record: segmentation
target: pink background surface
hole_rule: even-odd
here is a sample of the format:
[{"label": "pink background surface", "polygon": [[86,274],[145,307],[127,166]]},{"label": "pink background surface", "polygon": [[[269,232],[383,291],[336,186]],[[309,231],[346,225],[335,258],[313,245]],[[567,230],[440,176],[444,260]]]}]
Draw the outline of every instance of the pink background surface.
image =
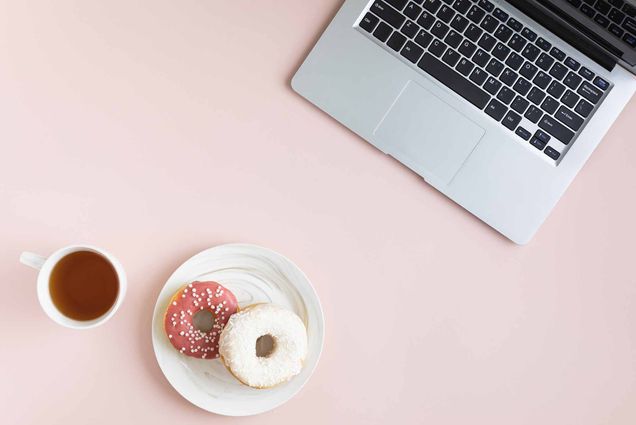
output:
[{"label": "pink background surface", "polygon": [[[127,1],[0,1],[0,238],[1,299],[0,402],[3,423],[113,424],[117,423],[366,424],[406,423],[455,424],[636,424],[636,284],[633,241],[636,236],[635,98],[629,105],[529,246],[517,247],[442,196],[404,168],[378,152],[291,91],[288,81],[340,4],[338,0],[279,1],[161,0]],[[150,339],[151,311],[162,285],[180,263],[204,248],[232,241],[256,243],[282,252],[303,267],[321,296],[327,320],[326,348],[314,377],[296,398],[273,412],[240,420],[215,416],[190,405],[171,388],[156,365]],[[107,248],[123,262],[129,276],[129,293],[119,313],[104,326],[84,333],[65,329],[48,320],[36,300],[35,272],[17,263],[22,249],[46,254],[65,245],[84,242]]]}]

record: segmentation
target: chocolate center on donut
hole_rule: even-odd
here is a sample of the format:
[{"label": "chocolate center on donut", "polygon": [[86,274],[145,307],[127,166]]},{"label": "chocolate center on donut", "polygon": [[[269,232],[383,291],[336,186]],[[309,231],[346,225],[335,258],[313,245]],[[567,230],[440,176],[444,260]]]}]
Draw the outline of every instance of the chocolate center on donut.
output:
[{"label": "chocolate center on donut", "polygon": [[261,336],[257,338],[255,346],[256,352],[257,357],[261,357],[265,358],[270,356],[274,352],[276,344],[275,340],[272,335],[267,334]]},{"label": "chocolate center on donut", "polygon": [[193,315],[192,322],[195,328],[203,332],[209,332],[213,327],[215,320],[214,315],[210,311],[206,310],[200,310]]}]

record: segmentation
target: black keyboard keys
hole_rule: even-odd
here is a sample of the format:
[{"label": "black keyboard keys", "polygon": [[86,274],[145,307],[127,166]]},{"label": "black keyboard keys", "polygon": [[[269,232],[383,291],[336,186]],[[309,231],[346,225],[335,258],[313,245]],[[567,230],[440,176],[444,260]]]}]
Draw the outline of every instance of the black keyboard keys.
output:
[{"label": "black keyboard keys", "polygon": [[507,107],[497,100],[496,99],[492,99],[486,108],[485,111],[487,114],[497,121],[501,120],[507,111]]},{"label": "black keyboard keys", "polygon": [[517,112],[512,111],[508,111],[503,120],[502,123],[505,127],[513,131],[514,131],[521,120],[521,116],[516,113]]},{"label": "black keyboard keys", "polygon": [[408,41],[402,50],[401,55],[408,59],[410,62],[415,63],[419,60],[424,50],[422,48],[411,41]]},{"label": "black keyboard keys", "polygon": [[578,103],[575,109],[575,113],[576,112],[585,118],[587,118],[594,108],[593,105],[583,99],[581,99]]},{"label": "black keyboard keys", "polygon": [[387,4],[383,1],[375,1],[369,10],[396,29],[400,28],[406,19],[403,15]]},{"label": "black keyboard keys", "polygon": [[577,91],[577,93],[589,101],[593,104],[595,104],[599,101],[603,94],[603,92],[594,86],[587,82],[583,82]]},{"label": "black keyboard keys", "polygon": [[530,105],[530,106],[524,115],[525,119],[526,118],[533,123],[537,123],[543,114],[543,112],[537,107],[533,105]]},{"label": "black keyboard keys", "polygon": [[570,142],[574,136],[574,132],[573,132],[565,126],[557,121],[557,120],[546,114],[539,122],[538,126],[566,145],[570,143]]},{"label": "black keyboard keys", "polygon": [[501,24],[497,29],[494,34],[495,38],[496,38],[503,42],[507,42],[510,38],[512,35],[513,31],[508,27],[503,24]]},{"label": "black keyboard keys", "polygon": [[373,33],[374,36],[379,40],[383,42],[385,42],[391,34],[392,30],[391,26],[390,26],[384,22],[380,22],[379,24]]},{"label": "black keyboard keys", "polygon": [[375,28],[379,21],[379,18],[372,14],[368,12],[363,18],[360,22],[359,26],[368,32],[372,32]]},{"label": "black keyboard keys", "polygon": [[556,111],[559,106],[559,102],[555,99],[549,96],[547,96],[541,105],[541,109],[550,114],[552,114]]},{"label": "black keyboard keys", "polygon": [[555,115],[556,119],[560,121],[568,127],[574,131],[578,131],[583,123],[584,119],[579,116],[564,106],[561,106],[558,110]]},{"label": "black keyboard keys", "polygon": [[417,66],[461,96],[479,109],[483,109],[490,97],[485,91],[473,84],[458,73],[437,59],[429,53],[425,53]]}]

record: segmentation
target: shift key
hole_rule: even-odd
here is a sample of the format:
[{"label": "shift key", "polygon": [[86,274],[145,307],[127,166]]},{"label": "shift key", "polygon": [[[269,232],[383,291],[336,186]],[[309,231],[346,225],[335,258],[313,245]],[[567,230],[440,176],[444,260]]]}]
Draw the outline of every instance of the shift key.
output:
[{"label": "shift key", "polygon": [[562,124],[553,118],[546,114],[539,123],[539,127],[544,130],[557,139],[563,143],[567,145],[573,139],[574,133]]}]

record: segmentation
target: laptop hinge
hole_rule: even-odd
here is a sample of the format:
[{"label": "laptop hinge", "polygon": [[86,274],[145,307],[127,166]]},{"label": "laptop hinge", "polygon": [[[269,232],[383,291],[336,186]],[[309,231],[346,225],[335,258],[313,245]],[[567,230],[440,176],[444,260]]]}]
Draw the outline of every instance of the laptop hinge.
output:
[{"label": "laptop hinge", "polygon": [[505,0],[539,23],[544,26],[567,42],[604,68],[611,71],[617,63],[616,57],[608,53],[609,51],[620,58],[622,52],[601,38],[597,36],[589,29],[577,21],[565,12],[546,0]]}]

